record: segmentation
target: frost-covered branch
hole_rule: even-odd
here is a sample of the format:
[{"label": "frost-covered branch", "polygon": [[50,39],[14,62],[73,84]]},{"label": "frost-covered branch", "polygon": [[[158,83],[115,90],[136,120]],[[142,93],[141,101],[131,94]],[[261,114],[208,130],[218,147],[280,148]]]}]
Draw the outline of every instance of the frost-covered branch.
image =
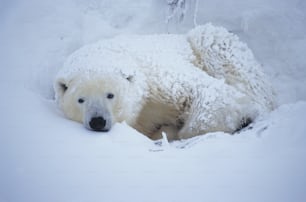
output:
[{"label": "frost-covered branch", "polygon": [[198,0],[166,0],[167,5],[168,9],[168,14],[166,18],[166,23],[168,24],[171,22],[169,21],[174,21],[174,23],[181,23],[187,16],[188,14],[191,18],[192,17],[193,22],[192,20],[194,26],[197,26],[197,22],[198,4]]},{"label": "frost-covered branch", "polygon": [[176,17],[177,17],[178,22],[184,21],[182,20],[184,19],[186,12],[186,0],[165,0],[167,1],[168,9],[168,15],[166,21],[166,23],[170,23],[168,22]]}]

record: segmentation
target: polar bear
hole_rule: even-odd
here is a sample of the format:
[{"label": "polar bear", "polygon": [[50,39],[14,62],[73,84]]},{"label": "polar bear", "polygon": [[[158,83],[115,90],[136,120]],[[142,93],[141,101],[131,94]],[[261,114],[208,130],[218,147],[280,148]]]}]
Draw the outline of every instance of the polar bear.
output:
[{"label": "polar bear", "polygon": [[145,135],[154,140],[162,138],[162,132],[166,133],[169,140],[184,139],[211,132],[220,131],[228,133],[233,133],[245,126],[260,116],[274,109],[275,105],[273,90],[262,70],[249,48],[239,40],[237,36],[223,28],[207,24],[195,28],[186,35],[156,35],[120,36],[83,47],[71,55],[57,74],[54,84],[56,101],[67,118],[84,124],[86,128],[96,131],[109,131],[115,123],[123,121]]}]

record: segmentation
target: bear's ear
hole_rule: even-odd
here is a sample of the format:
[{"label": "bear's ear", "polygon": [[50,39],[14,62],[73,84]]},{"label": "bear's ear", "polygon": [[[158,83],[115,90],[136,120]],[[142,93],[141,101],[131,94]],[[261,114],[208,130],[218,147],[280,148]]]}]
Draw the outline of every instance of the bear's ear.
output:
[{"label": "bear's ear", "polygon": [[120,73],[124,79],[125,79],[130,82],[134,82],[134,74],[124,73],[126,72],[120,71]]},{"label": "bear's ear", "polygon": [[59,86],[62,92],[65,93],[68,88],[68,86],[64,83],[59,83]]},{"label": "bear's ear", "polygon": [[61,96],[64,95],[65,91],[66,92],[68,88],[68,86],[65,80],[63,79],[58,79],[56,82],[55,90],[57,93],[57,94]]},{"label": "bear's ear", "polygon": [[130,75],[126,77],[126,80],[130,81],[128,82],[133,82],[134,80],[134,76],[132,75]]}]

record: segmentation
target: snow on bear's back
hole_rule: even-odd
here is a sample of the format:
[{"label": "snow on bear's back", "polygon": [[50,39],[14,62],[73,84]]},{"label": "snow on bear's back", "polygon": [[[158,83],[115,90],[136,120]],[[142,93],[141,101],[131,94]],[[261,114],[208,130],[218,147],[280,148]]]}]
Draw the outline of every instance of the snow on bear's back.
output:
[{"label": "snow on bear's back", "polygon": [[119,36],[109,39],[99,41],[93,44],[87,45],[81,48],[68,57],[63,67],[58,73],[58,77],[69,77],[77,73],[87,73],[94,72],[98,73],[107,72],[112,72],[115,70],[120,70],[124,69],[124,71],[131,72],[139,71],[139,68],[145,68],[149,69],[154,67],[186,71],[186,64],[189,64],[193,57],[191,48],[187,42],[185,36],[181,35],[127,35],[123,36]]},{"label": "snow on bear's back", "polygon": [[222,27],[214,26],[209,23],[205,25],[196,27],[188,33],[187,38],[196,57],[195,65],[206,72],[211,76],[220,79],[224,79],[226,83],[234,87],[239,91],[251,97],[262,109],[262,111],[270,111],[276,107],[274,92],[261,66],[255,58],[252,51],[248,47],[246,44],[239,40],[238,36],[231,33]]}]

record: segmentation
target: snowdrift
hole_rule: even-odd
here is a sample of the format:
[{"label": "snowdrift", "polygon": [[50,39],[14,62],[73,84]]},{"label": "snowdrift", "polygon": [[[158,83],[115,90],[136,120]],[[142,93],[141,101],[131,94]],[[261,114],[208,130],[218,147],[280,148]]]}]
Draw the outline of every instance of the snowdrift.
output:
[{"label": "snowdrift", "polygon": [[[303,54],[306,50],[306,30],[305,1],[299,0],[288,1],[284,0],[212,1],[178,1],[186,3],[181,7],[171,7],[170,1],[114,0],[95,1],[61,0],[45,1],[30,0],[32,1],[1,1],[0,6],[0,56],[0,87],[2,94],[0,101],[2,116],[0,124],[0,202],[37,201],[174,201],[256,201],[301,202],[306,200],[306,135],[306,87],[306,61]],[[53,97],[52,82],[56,73],[68,55],[80,47],[103,38],[107,38],[122,34],[184,33],[196,24],[202,24],[209,21],[221,25],[239,35],[250,47],[269,75],[278,95],[277,99],[280,106],[270,114],[253,124],[251,128],[245,130],[234,136],[222,133],[213,133],[187,140],[168,143],[164,140],[153,142],[124,124],[117,124],[112,132],[106,134],[94,133],[86,130],[79,124],[65,119],[56,106]]]}]

